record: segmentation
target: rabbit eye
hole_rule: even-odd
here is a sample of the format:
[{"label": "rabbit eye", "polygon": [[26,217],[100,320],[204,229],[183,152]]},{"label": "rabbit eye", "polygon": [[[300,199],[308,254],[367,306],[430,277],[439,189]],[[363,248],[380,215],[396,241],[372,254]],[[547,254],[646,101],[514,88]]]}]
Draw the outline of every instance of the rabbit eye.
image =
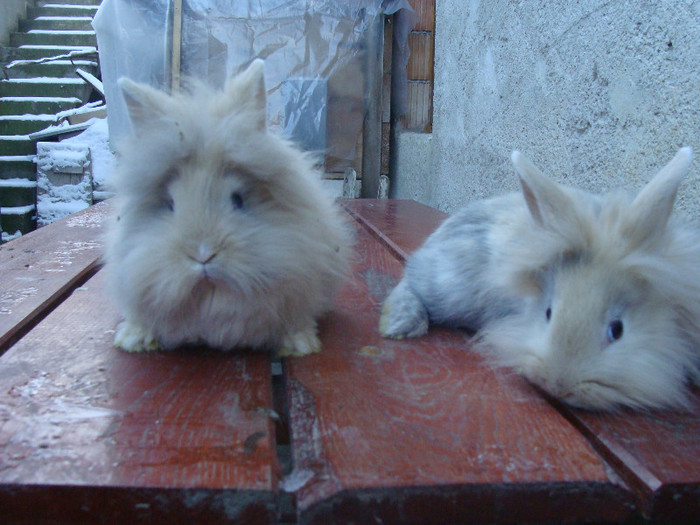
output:
[{"label": "rabbit eye", "polygon": [[234,209],[238,209],[242,208],[244,204],[242,195],[238,192],[233,192],[231,195],[231,201]]},{"label": "rabbit eye", "polygon": [[550,306],[546,311],[545,313],[546,317],[546,320],[549,321],[551,320],[552,312],[552,310]]},{"label": "rabbit eye", "polygon": [[608,341],[613,342],[619,340],[623,334],[623,325],[622,321],[618,320],[614,320],[608,325],[607,332]]},{"label": "rabbit eye", "polygon": [[165,200],[165,206],[170,212],[174,211],[174,200],[170,197]]}]

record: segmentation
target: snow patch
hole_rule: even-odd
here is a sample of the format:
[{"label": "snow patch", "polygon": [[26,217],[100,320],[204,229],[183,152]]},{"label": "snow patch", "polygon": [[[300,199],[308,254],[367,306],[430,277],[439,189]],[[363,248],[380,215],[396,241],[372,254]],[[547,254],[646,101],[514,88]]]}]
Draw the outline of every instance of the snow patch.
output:
[{"label": "snow patch", "polygon": [[10,179],[0,179],[0,188],[32,188],[37,186],[36,182],[21,178],[12,178]]},{"label": "snow patch", "polygon": [[95,186],[100,186],[104,185],[110,173],[114,169],[116,162],[116,158],[109,145],[109,131],[107,119],[91,119],[92,124],[84,131],[78,135],[62,141],[65,144],[80,144],[89,147],[92,160],[92,175]]},{"label": "snow patch", "polygon": [[315,475],[313,471],[306,469],[294,469],[290,474],[286,476],[280,481],[279,487],[283,492],[293,493],[304,487]]},{"label": "snow patch", "polygon": [[27,44],[19,46],[19,49],[26,49],[49,50],[67,50],[71,51],[92,52],[96,53],[97,51],[96,47],[92,46],[82,46],[60,45],[46,45]]},{"label": "snow patch", "polygon": [[1,81],[12,84],[53,84],[51,83],[60,84],[85,84],[84,80],[80,78],[72,78],[50,77],[37,77],[33,78],[28,78],[20,79],[16,78],[5,80]]},{"label": "snow patch", "polygon": [[38,142],[37,147],[37,226],[42,226],[86,208],[92,203],[92,182],[89,151],[85,145],[73,145],[62,142]]},{"label": "snow patch", "polygon": [[27,162],[25,161],[33,162],[36,156],[34,155],[18,155],[14,156],[0,156],[0,162]]},{"label": "snow patch", "polygon": [[45,8],[64,9],[72,9],[91,10],[96,11],[99,6],[89,5],[65,4],[46,4],[42,6]]},{"label": "snow patch", "polygon": [[30,139],[31,138],[27,135],[0,135],[0,140],[15,141],[29,141]]},{"label": "snow patch", "polygon": [[103,198],[110,195],[103,191],[94,192],[94,188],[102,186],[115,164],[115,158],[109,146],[109,133],[106,119],[92,119],[88,128],[80,134],[57,143],[49,142],[37,142],[37,225],[41,226],[86,208],[93,203],[94,198]]},{"label": "snow patch", "polygon": [[[15,239],[21,237],[22,235],[21,231],[17,230],[14,234],[12,234],[4,232],[1,233],[1,237],[2,243],[5,243]],[[1,314],[2,310],[0,310]]]},{"label": "snow patch", "polygon": [[10,207],[1,207],[0,212],[4,215],[23,215],[32,211],[36,209],[35,205],[31,205]]},{"label": "snow patch", "polygon": [[39,121],[54,122],[56,119],[55,115],[45,114],[41,114],[37,115],[33,114],[23,114],[21,115],[0,115],[0,121]]},{"label": "snow patch", "polygon": [[28,30],[27,33],[34,34],[49,35],[47,34],[58,35],[95,35],[95,32],[90,30],[49,30],[37,29]]},{"label": "snow patch", "polygon": [[78,98],[74,97],[17,97],[8,96],[10,97],[2,97],[2,101],[15,102],[58,102],[75,103],[79,103],[82,101]]},{"label": "snow patch", "polygon": [[33,19],[40,21],[80,21],[91,22],[93,17],[81,16],[40,16]]}]

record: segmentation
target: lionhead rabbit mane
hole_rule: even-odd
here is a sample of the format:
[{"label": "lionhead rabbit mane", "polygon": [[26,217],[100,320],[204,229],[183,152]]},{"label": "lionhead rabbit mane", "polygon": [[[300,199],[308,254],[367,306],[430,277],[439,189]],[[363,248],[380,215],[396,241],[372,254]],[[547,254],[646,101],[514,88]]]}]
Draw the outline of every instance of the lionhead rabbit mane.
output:
[{"label": "lionhead rabbit mane", "polygon": [[194,83],[188,91],[170,95],[124,78],[120,82],[132,124],[133,134],[119,145],[119,162],[111,181],[117,196],[117,213],[108,237],[106,256],[111,292],[126,319],[118,329],[114,343],[129,351],[202,343],[222,349],[237,347],[275,347],[283,354],[303,354],[320,350],[315,319],[331,307],[333,298],[349,269],[352,237],[337,205],[323,188],[313,159],[268,128],[263,62],[255,59],[246,70],[230,79],[221,92]]},{"label": "lionhead rabbit mane", "polygon": [[474,348],[488,357],[493,363],[512,367],[551,394],[572,405],[590,409],[614,410],[622,406],[643,409],[689,406],[688,380],[700,379],[700,233],[686,222],[671,215],[677,191],[692,162],[692,149],[684,147],[635,197],[619,191],[598,196],[552,182],[517,151],[511,156],[522,186],[522,195],[508,195],[474,203],[447,220],[408,261],[403,280],[386,301],[380,327],[386,337],[416,336],[427,331],[427,321],[477,330]]}]

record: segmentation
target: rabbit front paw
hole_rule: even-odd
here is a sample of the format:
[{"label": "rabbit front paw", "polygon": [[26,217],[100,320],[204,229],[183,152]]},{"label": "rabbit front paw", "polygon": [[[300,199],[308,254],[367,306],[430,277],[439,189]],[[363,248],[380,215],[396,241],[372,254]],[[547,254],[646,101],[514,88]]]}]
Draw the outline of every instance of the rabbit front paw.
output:
[{"label": "rabbit front paw", "polygon": [[380,334],[387,338],[400,339],[407,337],[417,337],[427,333],[429,324],[428,313],[422,302],[409,288],[403,280],[390,294],[383,305],[379,326]]},{"label": "rabbit front paw", "polygon": [[159,350],[161,346],[157,340],[150,331],[144,329],[141,325],[133,323],[129,321],[124,321],[117,326],[114,342],[114,345],[125,351],[134,353],[139,352]]},{"label": "rabbit front paw", "polygon": [[288,334],[284,339],[278,352],[279,356],[287,357],[290,356],[297,357],[321,352],[322,346],[316,331],[316,326],[315,324],[309,328],[293,334]]}]

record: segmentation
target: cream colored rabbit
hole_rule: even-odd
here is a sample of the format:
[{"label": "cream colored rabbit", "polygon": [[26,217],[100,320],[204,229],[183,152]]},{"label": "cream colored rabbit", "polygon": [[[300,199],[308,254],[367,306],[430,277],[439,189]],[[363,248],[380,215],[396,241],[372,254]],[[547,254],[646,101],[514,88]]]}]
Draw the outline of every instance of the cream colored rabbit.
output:
[{"label": "cream colored rabbit", "polygon": [[121,81],[135,135],[120,147],[120,161],[113,180],[117,195],[117,216],[111,229],[106,256],[111,292],[126,319],[118,328],[114,343],[129,352],[201,343],[218,348],[248,347],[277,349],[282,354],[309,354],[321,350],[316,331],[316,318],[330,308],[335,294],[348,272],[352,240],[338,207],[324,191],[311,159],[267,128],[263,62],[257,59],[241,74],[229,80],[223,92],[214,93],[200,86],[190,94],[172,96],[125,79]]},{"label": "cream colored rabbit", "polygon": [[692,149],[684,147],[634,199],[617,191],[600,197],[562,186],[546,178],[517,151],[511,156],[522,185],[522,195],[513,194],[474,203],[447,220],[407,262],[403,279],[386,300],[379,328],[384,336],[395,338],[419,336],[427,331],[430,322],[478,331],[475,348],[497,363],[511,367],[553,395],[574,406],[592,409],[684,407],[688,401],[687,381],[700,378],[700,234],[671,215],[677,190],[692,161]]}]

